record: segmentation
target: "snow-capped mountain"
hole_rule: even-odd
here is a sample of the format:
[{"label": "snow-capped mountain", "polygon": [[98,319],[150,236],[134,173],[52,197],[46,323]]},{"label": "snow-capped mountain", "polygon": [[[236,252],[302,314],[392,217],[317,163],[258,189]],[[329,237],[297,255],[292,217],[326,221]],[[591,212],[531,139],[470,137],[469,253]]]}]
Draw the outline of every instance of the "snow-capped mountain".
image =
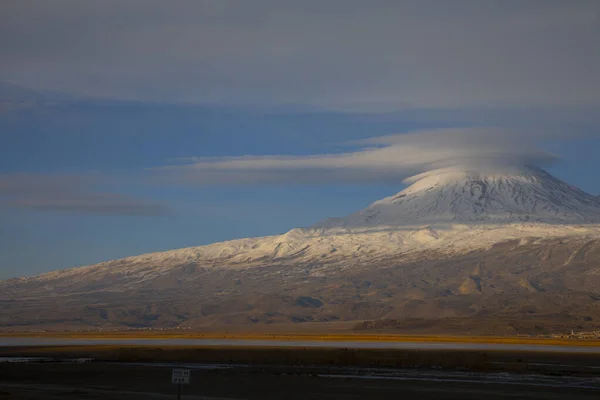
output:
[{"label": "snow-capped mountain", "polygon": [[[559,180],[543,170],[533,167],[507,167],[483,170],[464,167],[454,167],[427,172],[408,179],[411,185],[396,195],[375,202],[365,209],[343,218],[332,218],[308,228],[297,228],[281,235],[241,239],[194,247],[141,255],[95,265],[87,268],[101,273],[111,271],[114,265],[130,265],[130,273],[141,269],[145,280],[163,274],[175,265],[197,263],[214,268],[249,268],[263,265],[296,262],[309,263],[324,266],[339,263],[349,265],[375,256],[406,255],[432,249],[444,252],[459,252],[488,247],[496,243],[507,240],[545,239],[559,237],[600,237],[600,199]],[[77,268],[40,275],[42,279],[81,274],[85,269]]]},{"label": "snow-capped mountain", "polygon": [[407,181],[413,184],[396,195],[377,201],[367,208],[347,217],[330,219],[316,225],[324,228],[343,227],[354,228],[380,226],[408,226],[443,223],[482,224],[507,224],[520,222],[554,224],[587,224],[600,223],[600,199],[559,180],[543,170],[533,167],[505,167],[498,169],[476,169],[464,167],[455,167],[431,171],[411,178]]},{"label": "snow-capped mountain", "polygon": [[[5,324],[12,326],[33,326],[49,324],[48,319],[64,325],[166,326],[268,322],[347,320],[475,315],[485,302],[487,315],[502,305],[503,310],[522,295],[545,312],[555,312],[555,293],[576,298],[565,301],[565,310],[571,310],[600,297],[600,270],[600,198],[586,193],[535,167],[487,168],[455,167],[432,171],[410,178],[410,186],[396,195],[377,201],[365,209],[346,217],[329,219],[310,228],[296,228],[282,235],[236,240],[208,245],[143,255],[31,277],[0,281],[0,305],[5,304]],[[464,296],[480,296],[491,294],[489,301],[480,299],[467,307]],[[39,311],[54,304],[46,313]],[[597,308],[590,303],[590,314]],[[156,315],[164,315],[162,323]]]}]

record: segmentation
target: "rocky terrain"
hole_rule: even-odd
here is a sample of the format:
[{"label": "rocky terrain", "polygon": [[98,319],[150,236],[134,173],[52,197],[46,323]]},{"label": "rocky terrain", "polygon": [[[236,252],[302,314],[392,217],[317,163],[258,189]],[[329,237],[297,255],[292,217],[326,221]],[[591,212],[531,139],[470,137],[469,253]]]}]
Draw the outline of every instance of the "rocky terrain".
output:
[{"label": "rocky terrain", "polygon": [[163,328],[250,327],[263,330],[278,324],[348,322],[356,331],[373,330],[406,332],[506,334],[562,332],[577,329],[590,330],[600,328],[600,199],[571,186],[538,169],[525,167],[486,171],[455,168],[435,171],[414,178],[409,188],[345,218],[331,219],[305,229],[295,229],[281,236],[246,239],[160,253],[143,255],[89,266],[0,282],[0,324],[3,330],[140,328]]}]

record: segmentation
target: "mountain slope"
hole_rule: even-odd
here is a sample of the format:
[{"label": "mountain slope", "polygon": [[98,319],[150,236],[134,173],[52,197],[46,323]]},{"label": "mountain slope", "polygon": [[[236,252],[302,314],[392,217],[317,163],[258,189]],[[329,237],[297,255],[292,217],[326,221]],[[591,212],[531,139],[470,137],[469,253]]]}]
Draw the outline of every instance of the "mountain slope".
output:
[{"label": "mountain slope", "polygon": [[569,185],[536,168],[514,168],[490,171],[455,168],[430,172],[413,178],[413,184],[398,194],[376,202],[364,210],[341,219],[332,219],[308,229],[294,229],[284,235],[245,239],[133,257],[31,277],[0,281],[0,307],[3,329],[163,327],[196,327],[308,322],[359,321],[379,319],[404,321],[393,326],[414,326],[405,321],[416,320],[422,329],[447,329],[448,319],[458,319],[454,326],[470,326],[471,332],[498,329],[481,323],[487,319],[496,324],[499,320],[523,323],[525,317],[539,322],[530,326],[572,327],[572,323],[592,327],[600,318],[600,230],[600,200]]},{"label": "mountain slope", "polygon": [[54,329],[184,328],[229,330],[234,327],[263,330],[279,324],[348,322],[352,324],[367,320],[394,320],[408,332],[469,333],[505,334],[598,329],[600,322],[600,240],[551,239],[535,243],[501,242],[487,249],[452,255],[426,251],[407,258],[401,255],[369,258],[367,266],[359,263],[349,265],[338,263],[313,271],[314,265],[293,262],[263,265],[244,269],[224,268],[206,268],[200,262],[174,265],[148,280],[128,275],[131,265],[124,261],[104,267],[104,274],[87,276],[84,270],[78,276],[60,277],[42,282],[36,279],[11,283],[16,292],[0,291],[0,308],[3,329],[24,330]]},{"label": "mountain slope", "polygon": [[347,217],[327,220],[317,226],[327,228],[339,227],[406,226],[439,223],[500,224],[523,222],[555,224],[583,224],[600,223],[600,199],[559,180],[541,169],[532,167],[510,168],[504,167],[498,170],[479,170],[462,167],[455,167],[431,171],[411,178],[412,185],[394,196],[377,201],[367,208]]}]

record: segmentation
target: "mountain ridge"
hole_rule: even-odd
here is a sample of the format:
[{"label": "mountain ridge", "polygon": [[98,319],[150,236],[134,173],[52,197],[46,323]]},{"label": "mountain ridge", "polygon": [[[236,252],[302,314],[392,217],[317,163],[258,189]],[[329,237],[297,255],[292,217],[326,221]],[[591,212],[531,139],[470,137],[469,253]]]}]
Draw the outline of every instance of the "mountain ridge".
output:
[{"label": "mountain ridge", "polygon": [[[282,235],[243,239],[143,255],[29,277],[0,281],[0,304],[4,317],[0,329],[34,329],[46,326],[73,328],[89,327],[195,327],[338,321],[359,321],[383,319],[418,319],[440,328],[444,318],[458,318],[473,329],[480,329],[473,319],[497,317],[518,322],[534,315],[549,326],[562,326],[572,320],[599,329],[600,313],[594,302],[600,298],[600,223],[600,200],[537,169],[526,167],[502,171],[461,169],[439,170],[414,177],[410,186],[398,194],[378,201],[364,210],[331,223],[293,229]],[[373,207],[381,212],[365,221]],[[532,214],[537,218],[523,218]]]},{"label": "mountain ridge", "polygon": [[333,228],[338,227],[364,227],[382,225],[402,226],[435,223],[495,223],[499,224],[506,223],[524,222],[558,224],[577,224],[600,223],[600,202],[597,197],[587,193],[554,177],[545,171],[535,167],[502,167],[501,169],[456,167],[428,171],[405,180],[411,185],[395,195],[376,201],[366,208],[343,218],[329,219],[315,225],[315,227]]},{"label": "mountain ridge", "polygon": [[[555,178],[543,170],[533,167],[504,167],[500,169],[489,168],[477,171],[468,167],[463,166],[429,171],[407,179],[411,185],[395,195],[376,201],[366,208],[344,218],[329,219],[307,228],[295,228],[281,235],[240,239],[166,251],[138,255],[91,265],[46,273],[38,277],[52,277],[69,272],[77,273],[83,269],[108,267],[116,263],[127,263],[132,265],[154,263],[157,270],[173,265],[199,262],[214,267],[225,265],[231,268],[245,268],[267,263],[276,263],[292,259],[298,262],[316,259],[323,263],[340,262],[347,257],[356,260],[375,255],[406,254],[434,249],[447,252],[468,251],[487,247],[504,240],[562,237],[571,238],[579,236],[593,238],[600,236],[600,217],[600,200]],[[485,214],[485,207],[472,209],[471,215],[452,215],[456,207],[484,197],[486,192],[491,194],[486,200],[496,208],[517,197],[517,206],[524,203],[530,210],[509,210],[508,217]],[[540,203],[553,205],[551,216],[560,215],[558,224],[549,222],[558,219],[526,218],[540,204],[521,200],[541,195],[551,199]],[[566,207],[556,203],[556,199],[548,195],[554,189],[560,194],[559,199],[570,194],[576,199]],[[423,218],[422,207],[433,218]],[[494,205],[494,195],[501,198]],[[452,197],[460,199],[463,203],[452,201]],[[577,209],[576,205],[583,205],[583,211]],[[534,191],[526,186],[534,184]],[[36,276],[19,279],[36,279]],[[510,218],[515,213],[517,218]],[[431,201],[432,196],[437,202]]]}]

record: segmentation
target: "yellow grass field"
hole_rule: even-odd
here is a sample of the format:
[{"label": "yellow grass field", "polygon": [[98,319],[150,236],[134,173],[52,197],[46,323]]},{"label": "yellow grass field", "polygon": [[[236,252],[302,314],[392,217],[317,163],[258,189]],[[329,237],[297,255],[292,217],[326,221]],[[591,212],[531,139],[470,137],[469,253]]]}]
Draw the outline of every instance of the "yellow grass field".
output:
[{"label": "yellow grass field", "polygon": [[341,342],[345,341],[352,342],[427,342],[450,343],[476,343],[499,344],[528,344],[566,346],[600,346],[600,340],[582,339],[531,337],[504,337],[482,336],[462,336],[440,335],[436,336],[422,335],[374,334],[339,333],[331,334],[299,333],[246,333],[171,331],[113,331],[109,332],[66,332],[62,333],[54,332],[35,333],[29,332],[17,333],[19,332],[0,333],[0,337],[70,338],[75,339],[203,339],[260,340],[299,341]]}]

